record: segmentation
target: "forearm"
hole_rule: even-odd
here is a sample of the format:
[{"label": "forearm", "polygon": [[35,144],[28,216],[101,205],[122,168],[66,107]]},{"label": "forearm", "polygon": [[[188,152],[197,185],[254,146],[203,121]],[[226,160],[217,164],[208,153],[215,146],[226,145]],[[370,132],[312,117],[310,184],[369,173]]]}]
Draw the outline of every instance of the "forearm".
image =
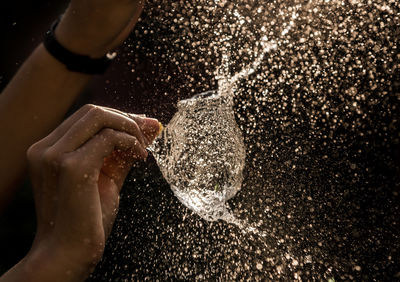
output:
[{"label": "forearm", "polygon": [[68,71],[66,67],[51,56],[41,43],[35,50],[19,70],[0,96],[0,132],[2,132],[2,155],[0,159],[0,212],[14,192],[16,184],[26,168],[26,152],[30,145],[42,138],[47,134],[57,125],[90,78],[89,75]]}]

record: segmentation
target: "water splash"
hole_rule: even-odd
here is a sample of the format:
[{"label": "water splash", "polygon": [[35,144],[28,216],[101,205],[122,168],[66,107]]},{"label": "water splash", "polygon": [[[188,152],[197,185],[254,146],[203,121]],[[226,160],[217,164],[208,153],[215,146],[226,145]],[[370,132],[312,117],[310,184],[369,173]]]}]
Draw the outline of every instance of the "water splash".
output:
[{"label": "water splash", "polygon": [[[232,214],[226,202],[234,196],[240,189],[242,184],[246,153],[242,134],[236,123],[233,108],[233,98],[236,84],[256,71],[267,53],[278,47],[279,42],[275,40],[268,40],[268,36],[263,36],[258,44],[260,51],[254,51],[252,55],[255,59],[239,72],[231,76],[229,70],[232,63],[228,48],[223,49],[221,66],[216,69],[215,75],[218,82],[218,90],[200,94],[178,103],[178,111],[165,129],[162,135],[150,149],[153,153],[163,175],[170,185],[176,197],[187,207],[195,212],[205,220],[212,221],[221,219],[238,226],[245,232],[252,232],[264,237],[256,228],[237,218]],[[294,21],[297,16],[297,9],[292,14],[290,21],[281,33],[282,37],[286,35],[294,25]],[[235,11],[239,21],[243,21],[241,15]]]},{"label": "water splash", "polygon": [[165,178],[180,201],[185,205],[207,220],[225,219],[228,212],[225,203],[239,191],[243,178],[242,174],[245,162],[245,149],[241,132],[236,124],[232,108],[232,99],[219,95],[216,91],[210,91],[179,102],[177,112],[154,145],[153,153]]},{"label": "water splash", "polygon": [[[130,92],[145,94],[132,97],[127,107],[136,112],[144,105],[148,107],[146,112],[164,121],[169,120],[172,109],[170,102],[212,89],[235,95],[235,117],[241,129],[246,146],[246,172],[241,189],[229,203],[235,216],[245,220],[269,235],[264,241],[251,232],[244,234],[236,226],[220,221],[206,224],[196,216],[189,216],[175,197],[164,197],[164,189],[157,200],[158,179],[148,178],[140,193],[135,189],[141,186],[142,173],[134,174],[135,185],[129,194],[129,211],[119,225],[120,239],[111,250],[112,256],[120,260],[129,243],[124,236],[129,232],[132,243],[119,272],[139,273],[142,280],[152,277],[165,280],[327,280],[331,278],[346,280],[390,280],[398,269],[399,239],[392,226],[399,226],[398,190],[395,158],[398,146],[399,44],[398,40],[400,1],[336,1],[314,0],[308,4],[303,1],[219,1],[218,8],[208,1],[152,1],[131,42],[128,68],[132,69]],[[235,88],[225,92],[215,83],[215,70],[225,64],[220,76],[228,79],[250,66],[262,51],[261,42],[277,44],[249,77],[238,82]],[[294,5],[301,2],[302,6],[292,28],[285,34],[281,33],[290,23]],[[112,265],[107,274],[117,280],[118,268]],[[107,85],[109,99],[115,99],[114,89]],[[296,259],[293,263],[287,253],[292,254]],[[135,265],[128,271],[124,270],[127,265]],[[381,259],[371,261],[371,254]],[[268,242],[267,248],[259,241]],[[259,271],[258,262],[264,267]]]},{"label": "water splash", "polygon": [[207,221],[223,220],[237,226],[244,233],[253,233],[260,237],[266,237],[266,233],[260,231],[254,226],[236,217],[227,205],[227,201],[236,195],[241,188],[246,154],[242,134],[236,123],[232,106],[232,97],[223,96],[217,91],[209,91],[178,102],[178,111],[163,132],[150,149],[153,153],[161,171],[175,195],[183,204]]},{"label": "water splash", "polygon": [[[242,68],[242,70],[231,76],[229,70],[232,63],[230,53],[226,48],[222,49],[224,51],[222,55],[222,65],[216,68],[215,76],[218,82],[218,90],[221,95],[229,96],[233,96],[233,91],[236,87],[236,84],[240,81],[238,80],[244,79],[254,73],[263,61],[266,54],[273,50],[277,49],[280,44],[280,42],[276,40],[269,40],[268,36],[264,35],[258,43],[258,47],[262,49],[259,52],[258,49],[254,50],[252,56],[254,59],[250,64]],[[295,20],[298,16],[297,10],[302,6],[298,5],[292,14],[289,22],[280,34],[280,38],[283,38],[292,28],[294,26]],[[240,19],[241,17],[236,11],[236,13]]]}]

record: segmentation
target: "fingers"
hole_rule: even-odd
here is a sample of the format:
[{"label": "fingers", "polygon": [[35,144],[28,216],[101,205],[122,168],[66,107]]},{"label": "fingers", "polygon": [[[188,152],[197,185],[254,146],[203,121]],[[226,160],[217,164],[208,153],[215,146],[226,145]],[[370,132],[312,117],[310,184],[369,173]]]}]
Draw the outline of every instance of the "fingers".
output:
[{"label": "fingers", "polygon": [[[159,135],[163,129],[163,127],[161,123],[156,119],[148,118],[137,118],[135,119],[146,138],[152,142]],[[132,113],[128,115],[132,116]]]},{"label": "fingers", "polygon": [[65,134],[66,131],[78,120],[85,115],[88,111],[92,109],[97,106],[88,104],[80,108],[80,109],[70,116],[65,120],[55,129],[47,136],[44,138],[40,140],[40,145],[43,147],[48,147],[52,145]]},{"label": "fingers", "polygon": [[[120,118],[124,119],[123,123],[127,122],[126,118],[132,119],[137,125],[142,132],[142,134],[137,137],[145,147],[150,144],[158,134],[161,130],[162,126],[156,119],[148,118],[143,115],[129,114],[112,108],[96,106],[96,105],[87,104],[81,108],[76,112],[69,117],[63,122],[52,132],[46,137],[40,140],[40,147],[49,147],[55,144],[61,137],[67,133],[76,122],[88,114],[90,111],[95,112],[100,116],[103,114],[101,110],[105,110],[104,120],[107,120],[107,111],[118,114]],[[132,123],[128,119],[128,121],[134,129],[131,133],[138,133],[138,128]],[[114,129],[123,130],[123,126]],[[101,125],[101,121],[99,121],[98,126],[99,128]],[[107,125],[107,121],[103,124]],[[91,114],[95,115],[94,113]]]},{"label": "fingers", "polygon": [[156,119],[146,117],[145,115],[141,115],[128,113],[123,112],[116,109],[110,108],[105,107],[105,109],[124,115],[128,116],[134,120],[138,125],[149,142],[151,142],[159,135],[163,128],[162,124]]},{"label": "fingers", "polygon": [[[111,155],[105,158],[104,161],[103,166],[100,173],[108,177],[106,178],[112,179],[119,188],[122,188],[125,179],[129,172],[132,167],[133,162],[136,156],[128,151],[123,151],[117,150],[119,151],[113,151]],[[99,181],[100,183],[100,178]]]},{"label": "fingers", "polygon": [[58,152],[72,152],[81,146],[102,129],[105,128],[109,128],[117,130],[117,131],[126,132],[136,137],[140,144],[145,148],[149,142],[143,134],[137,123],[126,115],[123,115],[106,109],[101,107],[95,107],[89,111],[72,125],[58,141],[54,144],[53,149]]},{"label": "fingers", "polygon": [[105,128],[99,133],[94,136],[72,154],[82,162],[93,164],[91,167],[99,171],[103,165],[104,158],[110,155],[114,151],[116,150],[125,152],[131,156],[131,159],[138,158],[147,158],[147,152],[144,146],[140,143],[136,137],[124,132],[114,130],[109,128]]},{"label": "fingers", "polygon": [[[93,228],[93,226],[103,226],[103,221],[102,202],[100,198],[98,182],[104,158],[110,155],[114,150],[129,151],[132,156],[131,161],[136,157],[143,158],[148,154],[135,137],[123,132],[116,131],[111,129],[103,129],[76,151],[66,154],[61,161],[62,168],[60,177],[59,204],[60,218],[69,221],[67,225],[78,230],[84,234],[90,234],[94,231],[88,229],[88,227]],[[113,193],[119,193],[119,187],[115,184]],[[97,234],[93,234],[87,237],[97,238]],[[109,200],[117,201],[115,196],[108,199]],[[113,181],[113,177],[109,176],[109,181]],[[116,206],[118,204],[112,203]]]}]

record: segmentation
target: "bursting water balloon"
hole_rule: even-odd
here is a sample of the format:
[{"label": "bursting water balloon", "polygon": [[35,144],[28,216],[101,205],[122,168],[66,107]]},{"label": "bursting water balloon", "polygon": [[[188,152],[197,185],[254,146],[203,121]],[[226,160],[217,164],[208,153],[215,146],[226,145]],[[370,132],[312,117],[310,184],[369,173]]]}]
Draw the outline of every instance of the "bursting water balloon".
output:
[{"label": "bursting water balloon", "polygon": [[182,203],[207,220],[227,219],[226,201],[231,198],[240,190],[243,177],[243,170],[245,162],[245,148],[242,135],[236,123],[232,107],[232,97],[221,96],[215,91],[210,91],[179,102],[177,112],[154,145],[154,154],[161,171],[174,193]]}]

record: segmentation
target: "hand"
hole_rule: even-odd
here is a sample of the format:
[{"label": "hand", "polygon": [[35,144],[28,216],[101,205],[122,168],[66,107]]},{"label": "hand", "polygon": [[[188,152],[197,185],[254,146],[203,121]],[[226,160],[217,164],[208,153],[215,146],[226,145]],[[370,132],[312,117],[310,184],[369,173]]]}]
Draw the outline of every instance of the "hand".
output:
[{"label": "hand", "polygon": [[[30,147],[27,153],[34,193],[37,216],[37,232],[32,249],[26,260],[32,269],[46,268],[42,272],[49,277],[58,277],[59,281],[65,281],[84,278],[101,258],[105,243],[113,224],[118,207],[120,190],[133,162],[147,157],[146,148],[159,133],[160,126],[157,120],[128,114],[112,109],[87,104],[65,121],[49,135]],[[44,282],[48,279],[39,275]]]},{"label": "hand", "polygon": [[135,25],[142,11],[145,0],[72,0],[56,30],[56,36],[62,45],[71,51],[84,55],[90,56],[94,58],[101,57],[121,44],[127,37]]}]

